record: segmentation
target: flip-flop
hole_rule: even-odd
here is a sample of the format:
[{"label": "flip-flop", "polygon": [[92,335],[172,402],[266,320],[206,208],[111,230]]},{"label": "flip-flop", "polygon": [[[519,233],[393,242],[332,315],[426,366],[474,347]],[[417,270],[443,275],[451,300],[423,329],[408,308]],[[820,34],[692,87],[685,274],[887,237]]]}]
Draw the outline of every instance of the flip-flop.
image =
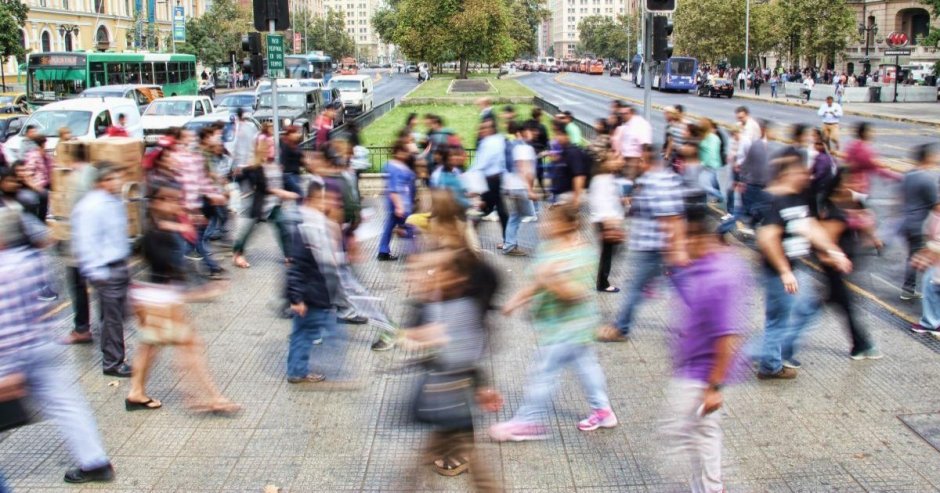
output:
[{"label": "flip-flop", "polygon": [[434,467],[436,472],[441,475],[450,477],[457,476],[465,472],[469,469],[469,459],[466,457],[458,457],[448,456],[434,461]]},{"label": "flip-flop", "polygon": [[125,398],[125,407],[126,411],[150,410],[154,410],[158,409],[162,407],[162,403],[158,401],[149,398],[143,402],[135,402]]}]

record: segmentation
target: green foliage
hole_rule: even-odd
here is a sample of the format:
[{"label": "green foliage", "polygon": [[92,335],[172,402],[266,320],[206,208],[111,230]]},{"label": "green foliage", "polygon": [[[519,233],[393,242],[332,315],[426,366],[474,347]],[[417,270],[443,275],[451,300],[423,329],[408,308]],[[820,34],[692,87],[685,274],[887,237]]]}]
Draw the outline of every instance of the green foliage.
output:
[{"label": "green foliage", "polygon": [[409,94],[408,98],[473,98],[485,95],[496,97],[531,97],[535,95],[532,91],[515,80],[509,79],[501,79],[497,80],[493,74],[472,74],[484,76],[491,75],[488,78],[492,88],[484,93],[448,93],[447,90],[454,77],[447,75],[436,75],[430,80],[422,84],[414,91]]},{"label": "green foliage", "polygon": [[940,61],[936,61],[933,67],[933,75],[937,77],[940,77]]},{"label": "green foliage", "polygon": [[15,57],[19,60],[23,60],[26,54],[26,50],[21,43],[20,35],[21,31],[21,26],[25,24],[29,9],[26,4],[17,0],[0,0],[0,58],[0,63],[5,63],[9,57]]},{"label": "green foliage", "polygon": [[355,56],[355,44],[353,39],[346,31],[344,15],[338,11],[329,8],[325,17],[315,17],[308,12],[301,12],[295,15],[292,26],[293,32],[300,34],[302,49],[306,40],[306,51],[322,51],[336,60],[346,56]]},{"label": "green foliage", "polygon": [[236,0],[214,0],[209,10],[202,16],[189,19],[186,25],[186,42],[178,46],[177,51],[194,54],[201,63],[214,68],[220,65],[225,65],[229,63],[229,52],[235,50],[237,59],[241,59],[244,55],[241,51],[241,36],[253,29],[252,14],[246,7],[242,7]]},{"label": "green foliage", "polygon": [[598,57],[617,60],[626,60],[630,58],[636,43],[640,28],[639,16],[619,16],[615,19],[605,16],[597,15],[584,18],[578,26],[580,39],[579,48],[580,52],[588,52]]},{"label": "green foliage", "polygon": [[[931,27],[927,37],[918,43],[924,46],[936,47],[940,45],[940,27]],[[921,0],[921,3],[930,8],[932,17],[935,18],[940,17],[940,0]]]},{"label": "green foliage", "polygon": [[544,15],[542,7],[543,0],[397,0],[378,12],[372,21],[381,38],[398,46],[405,56],[412,60],[427,62],[432,65],[455,60],[460,62],[461,76],[466,77],[468,62],[498,63],[510,60],[520,53],[535,51],[535,29]]}]

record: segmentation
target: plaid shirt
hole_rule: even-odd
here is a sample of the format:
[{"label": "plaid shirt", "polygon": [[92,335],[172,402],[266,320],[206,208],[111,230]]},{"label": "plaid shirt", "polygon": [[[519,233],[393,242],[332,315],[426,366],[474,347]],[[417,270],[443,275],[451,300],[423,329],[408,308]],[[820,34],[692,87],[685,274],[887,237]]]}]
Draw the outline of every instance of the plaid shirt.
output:
[{"label": "plaid shirt", "polygon": [[205,160],[202,154],[188,151],[180,151],[175,154],[177,177],[183,192],[183,204],[186,210],[191,213],[200,213],[203,205],[203,196],[219,193],[217,188],[206,172]]},{"label": "plaid shirt", "polygon": [[37,346],[51,339],[51,321],[41,319],[49,304],[38,299],[41,288],[47,281],[49,274],[40,251],[32,248],[22,247],[0,250],[0,377],[16,372],[21,363],[19,359],[22,350]]},{"label": "plaid shirt", "polygon": [[632,218],[628,249],[639,251],[658,251],[666,248],[668,241],[668,234],[663,230],[659,221],[663,218],[682,214],[684,210],[682,179],[672,171],[664,170],[650,170],[637,179],[631,205],[630,214]]}]

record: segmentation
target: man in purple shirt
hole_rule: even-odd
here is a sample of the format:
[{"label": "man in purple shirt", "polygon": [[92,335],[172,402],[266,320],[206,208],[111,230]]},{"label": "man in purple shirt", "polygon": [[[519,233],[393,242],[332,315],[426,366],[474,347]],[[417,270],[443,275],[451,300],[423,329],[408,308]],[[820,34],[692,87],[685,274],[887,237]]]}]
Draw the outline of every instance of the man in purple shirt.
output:
[{"label": "man in purple shirt", "polygon": [[[747,296],[748,282],[741,282],[749,277],[747,266],[739,257],[723,246],[709,217],[704,192],[695,192],[686,199],[686,247],[690,262],[687,266],[676,269],[671,277],[679,297],[681,314],[674,333],[674,370],[667,394],[671,414],[664,430],[672,439],[672,444],[683,450],[690,464],[691,492],[723,492],[721,472],[721,430],[718,410],[723,402],[722,387],[740,361],[737,355],[743,329],[743,321],[736,303]],[[683,457],[682,453],[669,455]]]}]

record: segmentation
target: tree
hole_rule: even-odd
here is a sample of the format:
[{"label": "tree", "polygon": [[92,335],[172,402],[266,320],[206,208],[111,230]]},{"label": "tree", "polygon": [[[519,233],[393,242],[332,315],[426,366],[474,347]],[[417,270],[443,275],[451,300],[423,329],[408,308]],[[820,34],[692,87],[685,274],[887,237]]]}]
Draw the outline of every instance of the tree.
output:
[{"label": "tree", "polygon": [[[940,46],[940,27],[931,27],[927,37],[922,41],[917,41],[924,46],[935,47]],[[940,0],[921,0],[921,3],[924,4],[932,10],[931,17],[934,18],[940,17]]]},{"label": "tree", "polygon": [[597,57],[616,60],[628,60],[635,46],[639,31],[639,17],[620,15],[615,19],[605,16],[597,15],[584,18],[578,26],[579,36],[579,50],[586,53],[590,53]]},{"label": "tree", "polygon": [[17,0],[0,0],[0,86],[6,92],[5,76],[2,72],[3,66],[11,56],[23,61],[26,55],[26,49],[23,45],[21,37],[21,26],[25,25],[29,9],[27,5]]},{"label": "tree", "polygon": [[545,8],[545,0],[507,0],[510,15],[510,33],[516,45],[516,56],[523,56],[535,54],[538,48],[537,36],[539,25],[551,16],[551,11]]},{"label": "tree", "polygon": [[236,59],[242,59],[245,55],[241,50],[241,39],[244,34],[253,29],[252,14],[246,7],[242,7],[236,0],[214,0],[209,10],[203,16],[190,18],[186,24],[186,42],[178,46],[178,52],[194,54],[200,62],[213,68],[230,63],[229,56],[229,51],[236,51]]},{"label": "tree", "polygon": [[356,48],[354,40],[346,31],[344,16],[341,12],[329,8],[325,17],[315,17],[305,11],[296,15],[292,27],[294,33],[300,34],[301,45],[307,51],[322,51],[336,60],[349,56],[355,55]]}]

